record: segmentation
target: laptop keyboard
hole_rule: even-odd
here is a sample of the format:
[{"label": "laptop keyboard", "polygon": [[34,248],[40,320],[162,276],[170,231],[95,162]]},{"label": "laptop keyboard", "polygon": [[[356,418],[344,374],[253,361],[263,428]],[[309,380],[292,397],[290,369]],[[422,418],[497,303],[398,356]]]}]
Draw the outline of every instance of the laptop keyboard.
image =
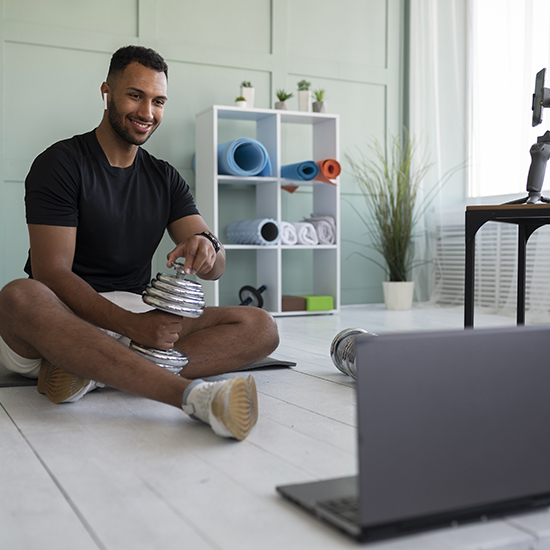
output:
[{"label": "laptop keyboard", "polygon": [[317,502],[319,505],[338,515],[342,516],[355,523],[359,523],[359,501],[358,497],[345,497],[341,498]]}]

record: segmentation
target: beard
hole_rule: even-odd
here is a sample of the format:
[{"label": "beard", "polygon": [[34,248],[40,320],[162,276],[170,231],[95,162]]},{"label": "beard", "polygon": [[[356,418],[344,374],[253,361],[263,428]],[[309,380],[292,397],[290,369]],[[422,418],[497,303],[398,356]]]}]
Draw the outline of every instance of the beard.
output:
[{"label": "beard", "polygon": [[131,145],[135,145],[139,146],[145,144],[160,124],[159,122],[146,136],[140,138],[132,135],[128,129],[124,127],[124,118],[117,108],[112,97],[108,107],[108,119],[111,126],[118,136]]}]

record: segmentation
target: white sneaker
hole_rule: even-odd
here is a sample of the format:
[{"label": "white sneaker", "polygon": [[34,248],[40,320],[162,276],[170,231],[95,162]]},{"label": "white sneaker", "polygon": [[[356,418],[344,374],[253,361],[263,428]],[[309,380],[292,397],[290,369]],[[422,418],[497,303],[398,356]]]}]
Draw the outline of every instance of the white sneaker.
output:
[{"label": "white sneaker", "polygon": [[254,379],[251,375],[245,380],[241,375],[230,379],[218,382],[205,382],[201,380],[197,380],[191,383],[184,393],[182,409],[193,418],[201,420],[211,426],[214,433],[223,437],[232,438],[239,440],[245,439],[258,420],[258,404],[256,388]]}]

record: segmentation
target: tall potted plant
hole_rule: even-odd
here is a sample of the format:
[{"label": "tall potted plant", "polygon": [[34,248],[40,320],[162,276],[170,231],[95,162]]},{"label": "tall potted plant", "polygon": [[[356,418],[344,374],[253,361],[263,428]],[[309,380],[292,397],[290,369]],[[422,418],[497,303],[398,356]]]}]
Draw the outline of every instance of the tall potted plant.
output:
[{"label": "tall potted plant", "polygon": [[390,139],[387,155],[385,149],[376,139],[369,149],[370,154],[360,153],[357,159],[347,155],[353,173],[360,187],[366,202],[368,216],[364,215],[352,204],[371,236],[372,248],[381,254],[384,260],[383,265],[369,257],[368,259],[381,266],[386,272],[388,280],[384,282],[384,293],[387,309],[410,309],[413,298],[414,283],[410,278],[412,268],[423,261],[415,263],[413,252],[414,231],[420,219],[441,188],[457,169],[450,169],[427,193],[422,193],[421,183],[432,165],[424,158],[418,158],[418,148],[416,142],[405,132]]},{"label": "tall potted plant", "polygon": [[241,84],[241,96],[245,98],[248,108],[254,108],[254,102],[255,90],[252,83],[249,81],[243,81]]},{"label": "tall potted plant", "polygon": [[310,92],[311,83],[304,79],[298,82],[298,97],[299,111],[303,111],[308,112],[311,110],[311,90]]}]

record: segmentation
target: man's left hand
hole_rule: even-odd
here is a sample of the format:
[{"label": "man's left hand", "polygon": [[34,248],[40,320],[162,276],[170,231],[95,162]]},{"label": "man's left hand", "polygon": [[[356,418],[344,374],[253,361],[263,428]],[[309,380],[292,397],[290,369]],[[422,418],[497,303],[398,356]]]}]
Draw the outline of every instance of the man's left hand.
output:
[{"label": "man's left hand", "polygon": [[172,268],[172,263],[179,258],[185,258],[184,267],[184,273],[188,275],[208,275],[214,267],[216,259],[216,253],[213,245],[208,238],[200,235],[193,235],[184,242],[178,245],[173,251],[168,254],[167,261],[167,266]]}]

